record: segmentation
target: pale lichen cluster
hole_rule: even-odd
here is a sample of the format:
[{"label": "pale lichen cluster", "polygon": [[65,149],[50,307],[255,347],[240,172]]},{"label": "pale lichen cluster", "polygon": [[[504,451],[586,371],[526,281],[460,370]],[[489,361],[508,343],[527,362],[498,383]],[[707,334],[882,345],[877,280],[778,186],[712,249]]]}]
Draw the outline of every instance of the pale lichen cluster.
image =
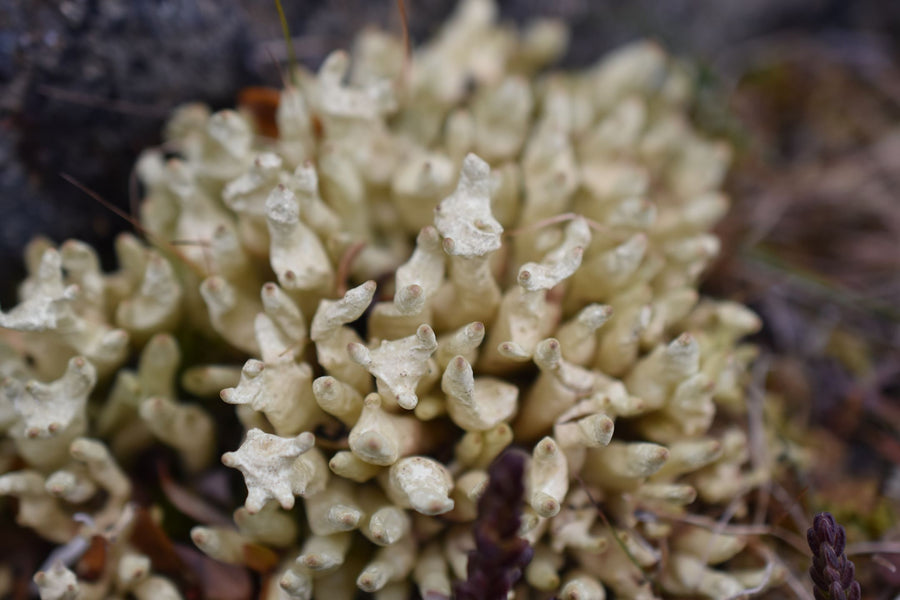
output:
[{"label": "pale lichen cluster", "polygon": [[[699,504],[741,514],[741,496],[769,478],[768,464],[750,464],[742,411],[751,349],[739,341],[760,326],[746,307],[699,297],[696,284],[720,245],[710,229],[728,207],[720,188],[729,160],[728,147],[693,130],[686,114],[693,86],[689,71],[650,43],[631,44],[581,72],[539,72],[564,49],[566,32],[558,23],[538,22],[522,33],[495,24],[495,7],[487,0],[467,0],[443,29],[407,61],[401,40],[372,30],[361,34],[353,53],[333,52],[315,74],[299,70],[277,108],[278,139],[261,137],[246,114],[188,106],[177,110],[167,128],[166,150],[147,150],[136,168],[146,191],[140,214],[149,244],[127,235],[117,240],[119,271],[103,274],[94,250],[78,242],[33,242],[19,305],[0,315],[0,494],[18,498],[17,520],[62,548],[35,579],[43,598],[178,597],[178,591],[129,543],[131,483],[122,468],[155,442],[174,448],[186,473],[201,473],[215,464],[216,424],[201,400],[217,397],[232,406],[247,435],[221,462],[242,472],[248,494],[232,526],[197,526],[191,536],[202,552],[227,563],[244,564],[247,544],[266,546],[283,559],[268,577],[267,599],[350,599],[361,589],[382,598],[407,598],[413,585],[425,599],[448,598],[454,581],[465,577],[478,496],[485,490],[488,464],[510,444],[530,450],[522,533],[536,549],[515,597],[579,598],[734,597],[776,582],[778,574],[745,556],[746,538],[714,533],[681,520]],[[110,540],[106,571],[92,582],[79,581],[68,568],[97,534]],[[246,357],[244,364],[205,364],[207,352],[196,344],[181,357],[185,334]]]}]

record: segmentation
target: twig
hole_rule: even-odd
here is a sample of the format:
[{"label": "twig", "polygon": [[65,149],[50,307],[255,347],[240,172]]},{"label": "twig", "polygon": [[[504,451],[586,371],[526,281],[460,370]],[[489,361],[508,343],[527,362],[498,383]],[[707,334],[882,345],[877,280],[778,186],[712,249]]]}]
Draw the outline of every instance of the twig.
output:
[{"label": "twig", "polygon": [[751,588],[748,588],[737,594],[728,597],[724,600],[736,600],[748,597],[763,591],[767,588],[774,572],[775,560],[773,554],[766,549],[760,548],[754,548],[755,551],[766,560],[766,567],[764,572],[762,581],[757,585]]},{"label": "twig", "polygon": [[340,259],[336,273],[336,289],[338,297],[343,297],[346,293],[348,288],[348,284],[347,280],[349,276],[349,272],[352,264],[355,259],[366,246],[366,242],[360,241],[351,245],[344,253]]},{"label": "twig", "polygon": [[642,575],[643,582],[649,581],[643,568],[627,547],[600,507],[599,502],[595,500],[590,490],[579,474],[576,479],[584,490],[589,500],[594,506],[598,515],[603,523],[609,530],[613,538],[629,560],[638,570]]},{"label": "twig", "polygon": [[[798,502],[794,499],[782,485],[773,480],[770,485],[773,494],[780,504],[787,507],[787,512],[791,517],[797,529],[802,531],[810,520],[808,516],[804,513]],[[801,496],[803,495],[803,491],[801,491]]]},{"label": "twig", "polygon": [[412,63],[412,44],[409,30],[408,17],[404,0],[396,0],[397,7],[401,22],[402,35],[404,50],[404,57],[400,76],[399,89],[405,96],[408,93],[411,79]]},{"label": "twig", "polygon": [[673,521],[682,522],[698,526],[713,532],[722,534],[750,536],[757,535],[766,535],[774,537],[786,543],[802,554],[809,555],[805,540],[785,529],[771,526],[759,525],[728,525],[722,526],[709,518],[696,515],[671,515],[661,514],[659,518]]},{"label": "twig", "polygon": [[609,233],[610,229],[604,225],[598,222],[575,213],[569,212],[542,219],[530,224],[514,229],[505,231],[503,235],[511,237],[534,231],[563,222],[567,222],[581,217],[591,229],[600,232]]},{"label": "twig", "polygon": [[782,568],[785,574],[785,582],[799,600],[815,600],[813,596],[797,576],[791,571],[780,557],[776,553],[771,553],[772,560]]},{"label": "twig", "polygon": [[[728,523],[734,515],[742,502],[744,494],[739,494],[730,502],[721,516],[717,521],[713,531],[716,537],[722,534],[725,528],[728,527]],[[713,541],[715,538],[714,536],[704,550],[703,555],[699,557],[702,564],[707,564],[711,555],[713,547]],[[699,587],[702,572],[697,575],[693,584],[694,588]]]},{"label": "twig", "polygon": [[72,176],[62,172],[58,174],[65,180],[100,204],[109,211],[123,219],[130,224],[150,242],[157,247],[168,251],[178,258],[190,269],[197,275],[202,278],[206,275],[179,251],[176,246],[166,241],[159,238],[141,225],[138,221],[88,187]]},{"label": "twig", "polygon": [[882,541],[880,542],[860,542],[847,545],[846,550],[846,555],[879,554],[900,554],[900,542],[888,541]]},{"label": "twig", "polygon": [[[763,355],[757,360],[752,369],[752,379],[747,391],[747,412],[750,458],[753,469],[757,471],[768,468],[765,422],[764,407],[765,381],[770,368],[768,355]],[[769,499],[769,486],[760,486],[757,491],[757,505],[753,521],[757,524],[762,524],[768,509]]]}]

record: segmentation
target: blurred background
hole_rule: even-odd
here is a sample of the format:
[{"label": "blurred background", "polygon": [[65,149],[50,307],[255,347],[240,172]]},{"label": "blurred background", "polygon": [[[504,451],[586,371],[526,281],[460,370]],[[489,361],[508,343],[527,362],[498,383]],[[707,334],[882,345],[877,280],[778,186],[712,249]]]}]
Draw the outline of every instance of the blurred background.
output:
[{"label": "blurred background", "polygon": [[[900,220],[900,3],[882,0],[509,0],[499,2],[502,19],[523,22],[542,15],[567,21],[573,36],[562,66],[587,66],[609,49],[636,38],[651,37],[697,65],[697,124],[712,134],[729,139],[737,150],[728,186],[734,208],[719,229],[725,243],[721,258],[707,278],[706,292],[747,302],[764,318],[758,384],[780,399],[779,432],[806,440],[816,457],[807,471],[793,473],[780,483],[784,514],[829,509],[849,528],[851,539],[898,539],[896,511],[900,496]],[[158,143],[164,117],[179,103],[197,99],[218,108],[232,106],[241,87],[280,84],[276,61],[287,56],[274,2],[259,0],[6,0],[0,3],[0,286],[0,306],[9,307],[24,273],[20,257],[24,243],[39,233],[59,241],[72,236],[92,243],[109,262],[114,234],[131,226],[59,177],[65,172],[128,211],[131,169],[139,149]],[[331,49],[348,47],[359,28],[373,24],[399,33],[401,21],[395,0],[283,1],[299,60],[314,69]],[[451,0],[405,0],[413,44],[428,39],[455,6]],[[892,597],[900,580],[891,554],[857,563],[876,599]]]}]

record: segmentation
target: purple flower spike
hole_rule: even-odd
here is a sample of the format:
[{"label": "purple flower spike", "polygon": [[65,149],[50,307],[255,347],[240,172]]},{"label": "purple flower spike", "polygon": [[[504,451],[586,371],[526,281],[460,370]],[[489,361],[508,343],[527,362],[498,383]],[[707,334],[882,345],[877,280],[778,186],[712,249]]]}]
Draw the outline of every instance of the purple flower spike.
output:
[{"label": "purple flower spike", "polygon": [[476,548],[468,553],[467,580],[457,584],[454,597],[458,600],[506,600],[508,591],[516,584],[533,555],[533,550],[526,540],[518,536],[524,493],[524,470],[527,456],[519,451],[507,451],[495,460],[489,468],[489,483],[478,504],[478,516],[474,528]]},{"label": "purple flower spike", "polygon": [[837,523],[832,515],[826,512],[818,514],[814,517],[813,526],[807,530],[807,540],[813,555],[813,561],[809,573],[814,585],[814,595],[817,600],[861,600],[861,589],[859,583],[854,580],[855,571],[854,564],[845,556],[846,534],[844,528]]}]

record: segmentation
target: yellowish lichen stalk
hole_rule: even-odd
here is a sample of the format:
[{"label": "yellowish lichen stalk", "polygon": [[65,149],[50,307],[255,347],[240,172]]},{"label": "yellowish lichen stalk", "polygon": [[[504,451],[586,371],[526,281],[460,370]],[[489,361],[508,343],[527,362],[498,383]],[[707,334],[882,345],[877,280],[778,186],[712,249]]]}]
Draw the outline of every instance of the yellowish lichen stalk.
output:
[{"label": "yellowish lichen stalk", "polygon": [[[682,516],[717,506],[741,516],[741,496],[770,477],[765,460],[751,463],[742,413],[747,366],[754,352],[739,342],[760,324],[743,306],[699,297],[698,279],[720,246],[710,229],[728,207],[720,189],[730,149],[693,129],[686,114],[692,87],[690,72],[652,43],[634,43],[576,73],[543,70],[565,49],[566,30],[558,23],[538,22],[521,32],[495,24],[496,8],[487,0],[465,0],[445,27],[406,63],[401,39],[373,31],[362,33],[352,53],[334,51],[316,73],[301,70],[277,106],[278,139],[261,137],[249,115],[194,106],[180,107],[168,122],[166,151],[147,150],[136,168],[146,191],[140,214],[150,242],[124,235],[118,242],[119,271],[104,274],[92,249],[78,242],[30,244],[20,304],[0,313],[0,494],[18,498],[17,520],[63,549],[34,578],[42,598],[175,598],[179,592],[130,541],[134,517],[127,466],[153,443],[171,447],[189,475],[216,468],[216,422],[208,407],[217,402],[245,427],[243,442],[220,458],[243,475],[248,494],[231,527],[216,523],[193,528],[192,541],[211,558],[244,565],[249,543],[275,552],[280,566],[264,575],[266,598],[340,600],[363,590],[382,598],[449,597],[453,581],[464,577],[478,498],[487,488],[487,465],[509,445],[528,450],[522,534],[536,549],[515,598],[729,598],[777,584],[780,573],[745,550],[746,540],[688,525]],[[94,535],[108,539],[108,559],[100,576],[80,581],[72,567]],[[237,362],[211,363],[210,356],[242,357]]]}]

